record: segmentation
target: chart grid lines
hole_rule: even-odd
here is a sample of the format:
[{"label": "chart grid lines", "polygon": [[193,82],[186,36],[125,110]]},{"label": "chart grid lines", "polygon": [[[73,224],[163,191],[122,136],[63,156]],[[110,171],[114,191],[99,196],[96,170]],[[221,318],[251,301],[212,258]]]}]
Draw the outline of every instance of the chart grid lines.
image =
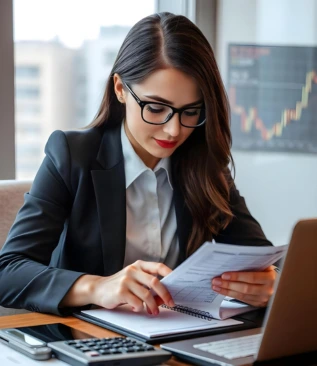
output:
[{"label": "chart grid lines", "polygon": [[230,44],[228,50],[229,54],[228,61],[228,80],[227,87],[231,110],[231,126],[233,138],[233,148],[247,150],[282,151],[317,153],[317,47],[273,46]]}]

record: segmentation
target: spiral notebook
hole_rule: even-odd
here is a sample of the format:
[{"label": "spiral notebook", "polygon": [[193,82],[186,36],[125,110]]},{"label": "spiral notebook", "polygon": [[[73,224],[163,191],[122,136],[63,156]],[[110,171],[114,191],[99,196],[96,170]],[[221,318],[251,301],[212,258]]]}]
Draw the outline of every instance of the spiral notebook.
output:
[{"label": "spiral notebook", "polygon": [[264,269],[285,255],[287,246],[251,247],[205,242],[197,251],[166,277],[162,281],[172,295],[176,306],[172,308],[162,305],[158,316],[149,315],[145,310],[140,313],[134,313],[129,306],[121,306],[113,310],[99,309],[85,310],[74,314],[76,317],[126,335],[133,336],[151,342],[181,339],[189,337],[220,333],[228,331],[247,329],[258,325],[240,318],[233,319],[229,317],[257,309],[246,304],[227,298],[212,291],[211,286],[211,279],[220,275],[225,271],[258,270]]},{"label": "spiral notebook", "polygon": [[186,335],[196,335],[205,334],[201,331],[208,331],[215,329],[230,327],[244,324],[243,322],[235,319],[219,320],[205,316],[200,316],[185,310],[179,311],[166,307],[161,307],[159,316],[154,316],[150,315],[145,311],[138,313],[132,312],[130,307],[126,306],[121,306],[113,310],[103,309],[96,309],[83,311],[73,314],[79,318],[125,335],[132,336],[139,339],[156,342],[173,339],[181,339],[184,337],[173,337],[181,334]]}]

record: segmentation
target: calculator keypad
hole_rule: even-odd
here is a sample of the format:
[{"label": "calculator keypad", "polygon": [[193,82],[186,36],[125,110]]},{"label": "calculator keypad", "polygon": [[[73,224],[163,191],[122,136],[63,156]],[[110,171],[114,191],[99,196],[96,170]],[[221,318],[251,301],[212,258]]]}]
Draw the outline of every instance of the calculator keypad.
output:
[{"label": "calculator keypad", "polygon": [[130,338],[118,337],[113,338],[89,339],[66,341],[65,340],[65,344],[75,349],[84,353],[88,356],[92,357],[96,357],[102,355],[129,353],[155,351],[154,347],[145,343]]}]

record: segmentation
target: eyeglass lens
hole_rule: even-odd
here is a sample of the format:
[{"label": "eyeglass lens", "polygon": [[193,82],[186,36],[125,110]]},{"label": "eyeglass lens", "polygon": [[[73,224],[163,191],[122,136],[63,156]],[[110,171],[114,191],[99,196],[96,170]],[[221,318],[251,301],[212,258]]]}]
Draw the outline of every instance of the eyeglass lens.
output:
[{"label": "eyeglass lens", "polygon": [[[173,113],[173,111],[170,107],[163,105],[152,103],[150,104],[146,104],[143,109],[143,119],[148,122],[156,124],[162,124],[168,121],[170,117]],[[189,108],[182,111],[181,116],[181,123],[185,126],[193,127],[198,125],[205,121],[205,114],[204,109],[198,108]]]}]

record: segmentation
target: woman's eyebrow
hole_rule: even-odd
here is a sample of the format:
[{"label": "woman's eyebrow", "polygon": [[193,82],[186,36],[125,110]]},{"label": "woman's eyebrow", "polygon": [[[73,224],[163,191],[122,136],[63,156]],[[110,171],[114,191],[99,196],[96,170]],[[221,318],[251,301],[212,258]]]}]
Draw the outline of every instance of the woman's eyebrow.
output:
[{"label": "woman's eyebrow", "polygon": [[[159,96],[155,95],[143,95],[146,97],[157,101],[160,102],[167,104],[174,105],[174,103]],[[194,106],[198,104],[204,103],[202,99],[199,100],[191,103],[189,103],[183,106],[183,108],[185,107]]]}]

